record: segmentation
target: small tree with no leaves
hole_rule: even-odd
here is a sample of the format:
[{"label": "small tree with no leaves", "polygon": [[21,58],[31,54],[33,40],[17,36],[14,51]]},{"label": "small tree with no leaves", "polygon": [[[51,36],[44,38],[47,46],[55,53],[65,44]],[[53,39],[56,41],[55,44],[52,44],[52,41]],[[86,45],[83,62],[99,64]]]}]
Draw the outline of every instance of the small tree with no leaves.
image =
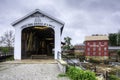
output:
[{"label": "small tree with no leaves", "polygon": [[0,43],[1,41],[2,45],[4,45],[9,48],[10,51],[12,46],[13,46],[14,40],[14,34],[12,30],[5,32],[1,37]]}]

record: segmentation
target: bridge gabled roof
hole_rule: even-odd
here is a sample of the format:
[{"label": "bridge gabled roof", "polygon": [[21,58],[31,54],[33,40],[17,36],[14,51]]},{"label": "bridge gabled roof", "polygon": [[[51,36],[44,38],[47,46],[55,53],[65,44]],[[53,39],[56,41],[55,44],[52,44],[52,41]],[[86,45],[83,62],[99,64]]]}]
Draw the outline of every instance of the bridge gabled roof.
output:
[{"label": "bridge gabled roof", "polygon": [[63,28],[65,23],[62,21],[44,12],[38,9],[37,9],[33,11],[21,18],[17,20],[12,23],[12,26],[14,26],[22,21],[26,19],[32,15],[36,13],[39,13],[49,18],[58,23],[63,25],[63,27],[61,28]]}]

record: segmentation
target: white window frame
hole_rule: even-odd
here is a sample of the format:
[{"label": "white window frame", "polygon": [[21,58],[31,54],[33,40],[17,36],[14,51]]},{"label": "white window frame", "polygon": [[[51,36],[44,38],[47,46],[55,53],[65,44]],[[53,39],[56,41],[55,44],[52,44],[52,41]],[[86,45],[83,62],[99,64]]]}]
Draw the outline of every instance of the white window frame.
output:
[{"label": "white window frame", "polygon": [[89,41],[88,43],[87,41],[87,45],[90,45]]},{"label": "white window frame", "polygon": [[99,47],[99,51],[101,51],[101,47]]},{"label": "white window frame", "polygon": [[104,45],[107,45],[107,42],[104,42]]},{"label": "white window frame", "polygon": [[93,55],[96,55],[96,52],[93,52]]},{"label": "white window frame", "polygon": [[101,45],[101,42],[99,42],[99,45]]},{"label": "white window frame", "polygon": [[93,45],[96,45],[96,42],[93,42]]},{"label": "white window frame", "polygon": [[101,55],[101,52],[99,52],[99,55]]},{"label": "white window frame", "polygon": [[96,51],[96,47],[93,47],[93,51]]},{"label": "white window frame", "polygon": [[107,49],[108,48],[104,47],[104,51],[107,51]]},{"label": "white window frame", "polygon": [[90,55],[90,52],[88,52],[88,55]]},{"label": "white window frame", "polygon": [[107,52],[104,52],[104,55],[107,55]]},{"label": "white window frame", "polygon": [[87,51],[90,51],[90,48],[87,48]]}]

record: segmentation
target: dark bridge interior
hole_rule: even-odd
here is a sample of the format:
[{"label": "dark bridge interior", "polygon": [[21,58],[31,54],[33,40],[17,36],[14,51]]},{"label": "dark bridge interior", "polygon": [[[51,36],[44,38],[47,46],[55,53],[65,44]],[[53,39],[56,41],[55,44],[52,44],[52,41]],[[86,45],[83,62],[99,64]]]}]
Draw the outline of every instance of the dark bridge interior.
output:
[{"label": "dark bridge interior", "polygon": [[32,55],[46,55],[51,56],[53,55],[54,43],[54,30],[51,28],[44,26],[38,26],[34,27],[29,27],[22,30],[22,49],[21,47],[22,51],[21,49],[22,55],[22,59],[30,58]]}]

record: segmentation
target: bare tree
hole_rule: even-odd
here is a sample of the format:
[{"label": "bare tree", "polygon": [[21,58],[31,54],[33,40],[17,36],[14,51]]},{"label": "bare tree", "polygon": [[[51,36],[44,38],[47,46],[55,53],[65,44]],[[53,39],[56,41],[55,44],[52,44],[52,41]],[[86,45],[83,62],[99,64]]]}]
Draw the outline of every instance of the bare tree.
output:
[{"label": "bare tree", "polygon": [[11,47],[13,47],[14,43],[14,34],[12,30],[11,30],[6,32],[1,36],[1,40],[0,41],[2,44],[3,45],[9,48],[10,51]]}]

